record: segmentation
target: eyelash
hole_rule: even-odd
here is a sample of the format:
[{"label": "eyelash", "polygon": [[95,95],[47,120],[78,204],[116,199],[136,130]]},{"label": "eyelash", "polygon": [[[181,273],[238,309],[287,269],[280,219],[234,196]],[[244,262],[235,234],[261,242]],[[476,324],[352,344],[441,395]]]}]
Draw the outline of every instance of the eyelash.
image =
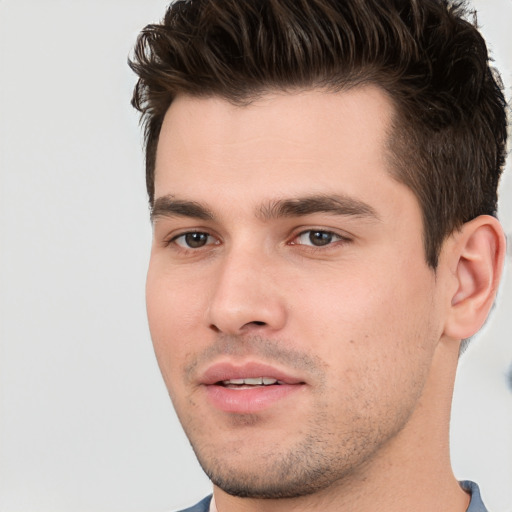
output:
[{"label": "eyelash", "polygon": [[[287,244],[306,247],[310,250],[327,250],[333,246],[337,246],[341,244],[345,244],[351,242],[350,238],[325,229],[311,229],[304,230],[293,236],[292,240]],[[215,237],[206,231],[186,231],[188,232],[181,233],[165,241],[165,246],[175,245],[179,250],[188,252],[190,251],[194,252],[205,248],[212,245],[220,245],[220,241],[215,239]],[[182,238],[184,242],[187,237],[195,235],[198,236],[207,236],[206,244],[195,247],[186,246],[187,242],[182,245],[178,242]],[[295,242],[300,238],[305,236],[309,234],[309,239],[312,243],[311,237],[315,234],[325,238],[325,236],[330,237],[327,243],[318,245]],[[208,239],[216,240],[212,243],[208,243]]]},{"label": "eyelash", "polygon": [[[348,237],[335,233],[335,232],[323,229],[307,229],[309,230],[304,230],[297,234],[290,243],[290,245],[299,245],[307,247],[314,250],[320,250],[329,248],[340,243],[346,243],[350,241]],[[315,245],[313,244],[312,236],[320,234],[320,238],[325,238],[325,236],[329,237],[325,244]],[[293,241],[296,240],[307,235],[309,234],[309,241],[312,242],[311,244],[303,243],[297,243]]]},{"label": "eyelash", "polygon": [[167,241],[165,243],[166,246],[171,246],[169,245],[173,244],[181,250],[186,251],[196,251],[210,245],[217,245],[221,243],[219,241],[212,243],[207,243],[199,247],[194,248],[189,246],[181,245],[177,241],[181,239],[185,240],[186,237],[196,235],[205,235],[207,238],[214,239],[216,238],[212,235],[205,231],[189,231],[182,233],[171,238]]}]

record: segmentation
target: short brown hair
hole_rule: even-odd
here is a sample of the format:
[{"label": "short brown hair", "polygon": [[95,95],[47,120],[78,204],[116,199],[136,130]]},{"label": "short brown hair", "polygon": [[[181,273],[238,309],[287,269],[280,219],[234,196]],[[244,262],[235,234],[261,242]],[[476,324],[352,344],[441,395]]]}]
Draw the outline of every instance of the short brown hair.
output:
[{"label": "short brown hair", "polygon": [[236,104],[247,104],[268,91],[319,88],[336,91],[359,85],[374,84],[385,90],[394,102],[396,112],[389,144],[395,178],[409,187],[417,197],[423,213],[426,260],[435,269],[444,238],[464,223],[481,214],[496,215],[498,182],[504,164],[507,133],[506,104],[498,75],[490,68],[486,45],[462,4],[440,0],[180,0],[170,5],[161,24],[148,25],[139,36],[130,65],[139,77],[131,103],[142,113],[145,130],[146,158],[146,180],[150,203],[154,200],[155,157],[159,134],[166,111],[177,94],[204,96],[218,95]]}]

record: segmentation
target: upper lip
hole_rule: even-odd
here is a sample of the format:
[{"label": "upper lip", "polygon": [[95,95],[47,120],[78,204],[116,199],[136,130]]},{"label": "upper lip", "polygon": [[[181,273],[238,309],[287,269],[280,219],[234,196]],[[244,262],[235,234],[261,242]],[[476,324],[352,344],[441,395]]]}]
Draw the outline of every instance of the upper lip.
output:
[{"label": "upper lip", "polygon": [[237,364],[230,362],[219,362],[208,367],[200,376],[200,383],[204,385],[211,385],[232,379],[236,379],[266,377],[273,378],[284,384],[299,384],[304,383],[304,381],[272,366],[267,364],[255,362],[246,362],[241,364]]}]

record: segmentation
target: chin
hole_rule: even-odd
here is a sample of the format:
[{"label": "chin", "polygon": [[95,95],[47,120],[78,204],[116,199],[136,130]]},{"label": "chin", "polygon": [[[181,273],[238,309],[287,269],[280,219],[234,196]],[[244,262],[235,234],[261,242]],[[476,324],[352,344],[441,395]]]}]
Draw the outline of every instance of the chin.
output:
[{"label": "chin", "polygon": [[331,478],[326,477],[330,472],[319,474],[315,471],[308,471],[304,472],[293,470],[286,473],[273,471],[263,475],[256,471],[230,472],[218,468],[210,469],[202,467],[213,484],[228,494],[238,497],[260,499],[274,499],[295,498],[315,493],[327,488],[333,483]]},{"label": "chin", "polygon": [[213,484],[228,494],[238,497],[260,499],[272,499],[295,498],[316,493],[328,488],[351,473],[351,461],[328,454],[324,454],[314,440],[293,448],[289,447],[287,451],[262,448],[258,453],[254,453],[254,443],[248,442],[245,453],[241,453],[240,447],[222,452],[222,457],[212,456],[203,450],[194,450],[202,468]]}]

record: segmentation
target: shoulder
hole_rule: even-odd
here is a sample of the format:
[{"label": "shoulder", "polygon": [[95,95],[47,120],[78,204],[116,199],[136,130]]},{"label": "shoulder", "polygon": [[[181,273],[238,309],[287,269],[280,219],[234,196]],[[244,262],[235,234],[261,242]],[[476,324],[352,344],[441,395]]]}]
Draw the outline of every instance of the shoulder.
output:
[{"label": "shoulder", "polygon": [[210,495],[205,498],[195,505],[186,509],[179,511],[180,512],[208,512],[212,496]]}]

